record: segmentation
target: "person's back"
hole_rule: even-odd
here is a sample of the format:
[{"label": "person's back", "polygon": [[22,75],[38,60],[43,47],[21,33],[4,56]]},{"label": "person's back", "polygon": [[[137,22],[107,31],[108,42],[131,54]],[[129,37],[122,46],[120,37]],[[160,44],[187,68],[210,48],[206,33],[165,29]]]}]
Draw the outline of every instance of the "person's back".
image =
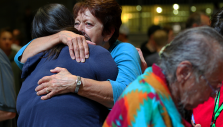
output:
[{"label": "person's back", "polygon": [[66,69],[72,74],[81,76],[81,77],[93,79],[101,81],[105,81],[109,79],[115,80],[118,73],[116,65],[109,52],[105,49],[99,46],[89,45],[90,52],[91,56],[85,63],[79,63],[74,60],[70,59],[69,51],[68,47],[64,47],[61,51],[57,59],[53,60],[54,59],[49,60],[43,57],[43,52],[28,59],[23,68],[23,78],[26,78],[23,84],[17,100],[17,110],[19,115],[18,124],[19,127],[47,127],[51,126],[55,127],[78,126],[102,126],[103,123],[109,111],[106,107],[96,102],[73,93],[71,93],[54,97],[48,100],[41,100],[39,95],[38,97],[34,91],[38,84],[37,85],[38,80],[44,76],[53,75],[49,70],[58,67],[68,68]]},{"label": "person's back", "polygon": [[16,119],[14,118],[16,115],[15,101],[16,99],[15,89],[12,69],[9,61],[5,53],[0,48],[0,127],[16,127]]}]

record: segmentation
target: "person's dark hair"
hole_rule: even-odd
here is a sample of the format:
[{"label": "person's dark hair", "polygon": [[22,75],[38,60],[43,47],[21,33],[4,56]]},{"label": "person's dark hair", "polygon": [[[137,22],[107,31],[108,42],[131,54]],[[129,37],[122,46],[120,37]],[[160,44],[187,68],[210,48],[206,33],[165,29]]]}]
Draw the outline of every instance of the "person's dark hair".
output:
[{"label": "person's dark hair", "polygon": [[114,0],[84,0],[74,5],[73,9],[74,19],[77,17],[79,12],[82,13],[88,8],[91,13],[91,14],[95,16],[98,20],[102,22],[103,26],[102,36],[103,35],[106,33],[110,33],[111,32],[111,28],[114,28],[115,30],[114,34],[112,36],[109,41],[109,44],[112,45],[117,39],[119,35],[119,29],[122,23],[121,19],[121,15],[122,11],[121,6]]},{"label": "person's dark hair", "polygon": [[211,19],[211,27],[212,27],[223,36],[223,8],[222,8],[214,15],[213,16]]},{"label": "person's dark hair", "polygon": [[161,57],[159,65],[166,74],[166,77],[169,83],[170,84],[171,84],[176,81],[176,70],[179,64],[183,61],[188,61],[192,64],[195,76],[196,76],[196,81],[199,82],[199,76],[207,74],[211,75],[217,69],[219,64],[218,63],[223,60],[223,37],[214,29],[210,27],[195,27],[197,28],[192,28],[184,31],[178,34],[171,43],[171,44],[164,49],[163,53],[161,53]]},{"label": "person's dark hair", "polygon": [[3,32],[8,32],[12,34],[10,35],[14,35],[12,33],[12,29],[10,27],[7,27],[0,29],[0,37]]},{"label": "person's dark hair", "polygon": [[[71,31],[75,33],[82,34],[74,28],[74,19],[72,14],[64,5],[58,4],[49,4],[39,8],[33,20],[32,27],[32,38],[36,38],[40,37],[47,36],[57,33],[63,30],[67,30]],[[51,58],[53,56],[55,57],[52,59],[56,59],[58,56],[60,52],[65,45],[63,44],[59,44],[46,51],[45,54],[47,53],[49,54],[45,57]]]},{"label": "person's dark hair", "polygon": [[150,39],[150,36],[158,30],[161,30],[162,29],[161,26],[157,25],[153,25],[149,27],[147,33],[147,35]]}]

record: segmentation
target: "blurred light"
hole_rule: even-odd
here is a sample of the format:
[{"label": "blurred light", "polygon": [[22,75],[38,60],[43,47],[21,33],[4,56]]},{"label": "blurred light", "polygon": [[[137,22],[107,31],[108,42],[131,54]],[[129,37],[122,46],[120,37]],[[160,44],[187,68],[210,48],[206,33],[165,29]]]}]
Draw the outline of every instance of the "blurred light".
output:
[{"label": "blurred light", "polygon": [[179,13],[178,10],[173,10],[173,14],[176,15]]},{"label": "blurred light", "polygon": [[206,8],[206,12],[207,14],[211,14],[211,9],[210,8]]},{"label": "blurred light", "polygon": [[196,11],[196,7],[194,6],[192,6],[191,9],[192,12],[195,12]]},{"label": "blurred light", "polygon": [[142,9],[143,8],[139,5],[137,5],[136,8],[137,11],[141,11]]},{"label": "blurred light", "polygon": [[158,12],[156,13],[161,13],[162,12],[162,8],[161,7],[157,7],[156,11]]},{"label": "blurred light", "polygon": [[173,27],[173,31],[176,33],[180,32],[181,28],[182,27],[178,24],[174,24]]},{"label": "blurred light", "polygon": [[179,5],[178,4],[174,4],[173,6],[174,10],[178,10],[179,9]]},{"label": "blurred light", "polygon": [[163,16],[155,16],[153,22],[154,25],[156,25],[160,24],[161,21],[163,21]]},{"label": "blurred light", "polygon": [[133,15],[130,13],[123,13],[121,17],[123,23],[127,23],[129,19],[133,18]]}]

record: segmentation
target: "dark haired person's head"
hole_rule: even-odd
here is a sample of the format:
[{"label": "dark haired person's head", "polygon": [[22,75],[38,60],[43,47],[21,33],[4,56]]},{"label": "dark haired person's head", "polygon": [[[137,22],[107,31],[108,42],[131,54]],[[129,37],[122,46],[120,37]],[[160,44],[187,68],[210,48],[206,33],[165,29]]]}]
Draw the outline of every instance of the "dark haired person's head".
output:
[{"label": "dark haired person's head", "polygon": [[[84,0],[81,2],[77,2],[79,3],[75,4],[73,10],[75,22],[75,29],[76,27],[79,31],[83,31],[85,32],[90,36],[91,40],[97,44],[103,46],[107,41],[111,45],[116,41],[119,35],[119,29],[122,23],[121,18],[121,11],[122,13],[121,6],[114,0]],[[84,17],[86,21],[82,21]],[[94,29],[96,25],[97,29]]]},{"label": "dark haired person's head", "polygon": [[209,26],[210,25],[209,20],[210,20],[208,16],[205,14],[201,12],[196,12],[192,13],[189,17],[186,22],[186,28],[190,28],[202,26]]},{"label": "dark haired person's head", "polygon": [[147,35],[150,39],[150,36],[156,32],[157,30],[161,30],[162,29],[161,26],[157,25],[153,25],[149,27],[147,33]]},{"label": "dark haired person's head", "polygon": [[211,27],[212,27],[223,36],[223,8],[222,8],[214,15],[213,16],[211,19]]},{"label": "dark haired person's head", "polygon": [[[32,27],[32,37],[35,38],[46,36],[48,36],[59,32],[63,30],[67,30],[80,34],[80,32],[76,30],[73,26],[74,25],[74,21],[72,13],[63,5],[59,4],[48,4],[44,6],[39,8],[33,20]],[[47,51],[46,50],[46,54],[48,52],[50,53],[46,56],[49,58],[52,56],[54,56],[54,58],[57,58],[61,50],[65,45],[61,44],[59,44]]]},{"label": "dark haired person's head", "polygon": [[[32,27],[32,37],[35,38],[51,35],[66,29],[69,28],[70,31],[74,24],[73,14],[63,5],[59,4],[48,4],[44,6],[39,8],[33,20]],[[74,32],[77,32],[77,30],[73,29]]]}]

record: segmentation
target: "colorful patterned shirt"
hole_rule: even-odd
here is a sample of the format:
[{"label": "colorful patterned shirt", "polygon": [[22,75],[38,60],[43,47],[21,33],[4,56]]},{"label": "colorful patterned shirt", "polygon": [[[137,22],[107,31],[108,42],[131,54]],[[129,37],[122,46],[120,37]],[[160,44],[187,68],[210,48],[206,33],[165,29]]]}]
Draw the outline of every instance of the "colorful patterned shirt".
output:
[{"label": "colorful patterned shirt", "polygon": [[181,116],[178,111],[171,97],[169,89],[168,89],[165,77],[161,70],[156,64],[151,67],[146,69],[143,75],[140,76],[127,87],[122,94],[119,99],[114,106],[104,123],[103,127],[132,127],[166,127],[164,126],[170,127],[172,126],[177,127],[190,126],[190,124],[182,120]]}]

